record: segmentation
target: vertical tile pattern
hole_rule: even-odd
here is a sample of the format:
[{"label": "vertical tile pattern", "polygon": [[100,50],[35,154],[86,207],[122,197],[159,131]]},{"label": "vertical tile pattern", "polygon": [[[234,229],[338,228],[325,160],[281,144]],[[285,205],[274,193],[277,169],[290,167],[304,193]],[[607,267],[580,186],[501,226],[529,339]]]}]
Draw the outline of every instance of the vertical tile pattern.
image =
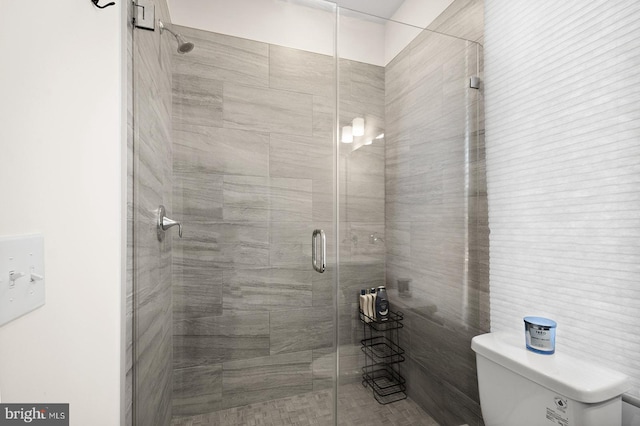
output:
[{"label": "vertical tile pattern", "polygon": [[[310,391],[334,379],[325,362],[333,350],[334,317],[331,312],[333,280],[328,271],[321,287],[314,284],[318,274],[311,271],[311,233],[315,227],[323,227],[331,237],[333,160],[333,136],[335,101],[334,60],[330,57],[187,28],[178,29],[197,44],[193,53],[173,56],[173,141],[174,209],[184,221],[184,239],[174,241],[173,277],[174,385],[173,411],[176,416],[190,416]],[[323,302],[316,304],[318,291]]]},{"label": "vertical tile pattern", "polygon": [[[479,91],[468,88],[469,76],[478,75],[480,46],[463,38],[478,39],[482,34],[482,1],[458,0],[430,27],[440,33],[424,31],[386,67],[385,195],[386,279],[392,305],[405,312],[405,327],[402,331],[407,353],[408,394],[442,424],[479,424],[481,420],[474,357],[469,343],[472,337],[488,330],[488,228],[487,223],[482,104]],[[409,292],[398,293],[398,280],[410,280]],[[439,32],[450,33],[460,38],[450,37]]]},{"label": "vertical tile pattern", "polygon": [[[128,115],[129,159],[128,216],[128,270],[127,319],[131,349],[127,353],[127,365],[133,369],[127,380],[127,404],[136,410],[127,414],[126,424],[163,426],[170,424],[172,415],[171,403],[172,393],[172,313],[171,234],[162,243],[157,240],[155,225],[155,211],[161,203],[168,207],[168,215],[173,214],[172,206],[171,81],[171,50],[175,49],[170,38],[160,37],[160,33],[130,29],[131,43],[132,86],[128,104],[131,109]],[[154,1],[157,17],[168,23],[169,17],[166,1]]]},{"label": "vertical tile pattern", "polygon": [[[638,196],[640,149],[640,87],[637,83],[640,52],[640,5],[637,1],[591,2],[586,4],[543,2],[540,8],[533,8],[527,3],[489,0],[486,6],[486,77],[487,169],[491,234],[491,330],[518,330],[523,316],[535,313],[558,321],[557,344],[559,350],[622,372],[632,377],[632,394],[640,396],[640,366],[636,363],[640,334],[635,324],[640,303],[637,283],[640,278],[640,200]],[[586,313],[608,333],[594,335],[582,324]],[[513,87],[525,77],[526,84]]]}]

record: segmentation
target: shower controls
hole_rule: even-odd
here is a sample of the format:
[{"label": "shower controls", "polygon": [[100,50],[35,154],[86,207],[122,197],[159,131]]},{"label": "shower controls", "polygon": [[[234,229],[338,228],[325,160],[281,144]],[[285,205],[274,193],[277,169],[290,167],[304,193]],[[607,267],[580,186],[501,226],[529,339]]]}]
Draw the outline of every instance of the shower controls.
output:
[{"label": "shower controls", "polygon": [[178,226],[179,237],[182,238],[182,224],[179,222],[166,217],[166,208],[162,205],[158,207],[157,216],[157,235],[159,241],[163,241],[166,231],[172,227]]},{"label": "shower controls", "polygon": [[44,285],[45,281],[44,266],[44,240],[42,234],[0,238],[0,326],[26,314],[45,304],[45,290]]}]

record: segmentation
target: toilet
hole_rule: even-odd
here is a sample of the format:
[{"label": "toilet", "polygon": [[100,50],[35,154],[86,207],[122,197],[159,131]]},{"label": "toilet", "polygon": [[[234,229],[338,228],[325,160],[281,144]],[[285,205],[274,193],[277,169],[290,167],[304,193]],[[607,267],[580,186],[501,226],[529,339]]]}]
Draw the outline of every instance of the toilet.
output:
[{"label": "toilet", "polygon": [[471,347],[476,354],[478,380],[481,408],[485,426],[620,426],[622,413],[621,395],[630,389],[629,378],[623,374],[565,354],[559,348],[554,355],[537,354],[526,349],[524,335],[496,332],[477,336],[472,339]]}]

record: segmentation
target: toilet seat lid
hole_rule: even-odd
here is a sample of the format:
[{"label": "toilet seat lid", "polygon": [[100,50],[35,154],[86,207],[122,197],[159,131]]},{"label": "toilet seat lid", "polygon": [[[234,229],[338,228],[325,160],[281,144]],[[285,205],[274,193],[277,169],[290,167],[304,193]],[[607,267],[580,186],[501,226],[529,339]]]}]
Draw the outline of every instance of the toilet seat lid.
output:
[{"label": "toilet seat lid", "polygon": [[494,332],[473,337],[471,347],[476,353],[534,382],[574,400],[585,403],[599,403],[618,396],[630,389],[629,377],[621,373],[569,355],[558,351],[554,355],[537,354],[526,349],[524,337],[520,335],[501,332]]}]

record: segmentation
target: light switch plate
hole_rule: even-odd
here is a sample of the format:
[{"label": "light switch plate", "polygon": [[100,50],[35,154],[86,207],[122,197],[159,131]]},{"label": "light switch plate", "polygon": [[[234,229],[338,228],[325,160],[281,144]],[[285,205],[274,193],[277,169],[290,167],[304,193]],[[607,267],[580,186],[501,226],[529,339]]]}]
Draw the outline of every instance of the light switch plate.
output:
[{"label": "light switch plate", "polygon": [[45,304],[44,238],[41,234],[10,237],[0,237],[0,326],[36,309]]}]

